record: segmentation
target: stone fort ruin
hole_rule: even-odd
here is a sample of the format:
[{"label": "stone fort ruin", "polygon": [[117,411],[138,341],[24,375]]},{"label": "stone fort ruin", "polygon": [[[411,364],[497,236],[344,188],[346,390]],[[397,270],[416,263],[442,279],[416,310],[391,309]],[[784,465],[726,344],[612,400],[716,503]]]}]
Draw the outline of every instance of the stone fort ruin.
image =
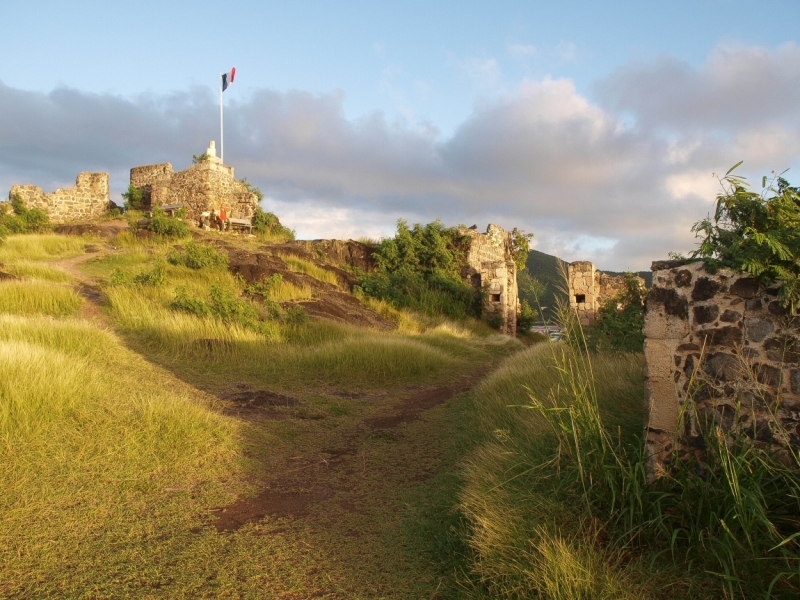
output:
[{"label": "stone fort ruin", "polygon": [[484,318],[491,321],[496,314],[502,320],[501,331],[511,335],[516,334],[517,314],[519,307],[516,265],[514,261],[511,234],[497,225],[490,224],[484,235],[473,229],[460,229],[459,232],[470,240],[466,266],[462,268],[462,277],[478,290],[487,290],[483,308]]},{"label": "stone fort ruin", "polygon": [[169,205],[183,205],[187,211],[187,219],[199,223],[203,214],[224,208],[230,217],[240,219],[249,219],[254,215],[258,205],[257,196],[245,184],[235,179],[233,167],[224,165],[216,153],[215,143],[212,139],[207,150],[197,162],[184,171],[174,172],[171,163],[163,163],[133,167],[130,172],[130,184],[143,191],[143,205],[146,210]]},{"label": "stone fort ruin", "polygon": [[108,173],[81,172],[76,178],[76,185],[68,188],[60,188],[51,193],[45,193],[40,187],[33,185],[13,185],[9,193],[9,201],[18,195],[28,209],[40,209],[46,212],[52,222],[57,223],[64,223],[73,221],[90,220],[100,216],[110,207],[109,186],[109,178]]},{"label": "stone fort ruin", "polygon": [[[568,264],[568,288],[570,307],[576,311],[582,326],[588,326],[596,323],[598,311],[610,300],[617,296],[626,286],[625,276],[607,274],[597,269],[593,263],[586,261],[579,261]],[[636,277],[641,287],[645,289],[645,283],[642,278]]]}]

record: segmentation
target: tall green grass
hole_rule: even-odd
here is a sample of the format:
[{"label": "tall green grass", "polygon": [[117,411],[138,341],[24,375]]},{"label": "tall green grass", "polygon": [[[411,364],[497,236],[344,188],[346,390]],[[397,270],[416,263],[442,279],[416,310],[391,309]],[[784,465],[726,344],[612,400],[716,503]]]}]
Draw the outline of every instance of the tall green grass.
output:
[{"label": "tall green grass", "polygon": [[83,300],[70,287],[38,281],[12,281],[0,282],[0,312],[21,315],[28,315],[41,314],[62,317],[74,314],[83,305]]},{"label": "tall green grass", "polygon": [[[649,482],[645,445],[635,425],[643,404],[641,355],[590,354],[572,344],[539,345],[512,359],[477,390],[477,404],[483,428],[491,440],[470,460],[461,506],[470,521],[476,574],[498,597],[589,598],[681,597],[790,598],[797,597],[800,562],[800,474],[796,449],[777,451],[754,441],[754,433],[734,428],[726,433],[713,424],[706,424],[702,454],[675,452],[670,468]],[[555,540],[570,551],[580,568],[569,567],[572,560],[561,551],[552,560],[542,547],[550,548]],[[553,570],[563,582],[554,588],[542,575]],[[688,411],[695,410],[691,398],[685,403]]]},{"label": "tall green grass", "polygon": [[[594,532],[587,532],[580,526],[587,519],[580,501],[581,487],[571,478],[565,477],[566,459],[558,443],[560,432],[553,430],[545,413],[531,408],[531,396],[544,399],[548,406],[565,408],[574,405],[574,389],[563,384],[567,345],[546,343],[533,346],[511,357],[476,388],[474,401],[483,435],[490,440],[468,461],[460,506],[471,525],[469,543],[475,553],[475,574],[494,598],[642,598],[634,583],[625,574],[613,552],[606,553],[596,543]],[[602,356],[595,367],[597,410],[629,435],[641,425],[641,403],[643,392],[643,361],[640,355]]]}]

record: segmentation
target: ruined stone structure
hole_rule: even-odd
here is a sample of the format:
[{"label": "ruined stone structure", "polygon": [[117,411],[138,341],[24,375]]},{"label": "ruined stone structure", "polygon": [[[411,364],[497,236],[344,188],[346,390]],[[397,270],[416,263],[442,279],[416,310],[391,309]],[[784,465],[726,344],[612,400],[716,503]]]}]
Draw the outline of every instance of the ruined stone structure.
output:
[{"label": "ruined stone structure", "polygon": [[460,233],[468,237],[470,242],[467,258],[467,265],[462,270],[462,275],[474,288],[486,290],[487,296],[484,306],[484,312],[490,320],[493,315],[500,315],[502,319],[501,331],[512,335],[516,333],[517,314],[519,307],[516,266],[513,255],[511,234],[495,224],[490,224],[484,235],[473,229],[461,229]]},{"label": "ruined stone structure", "polygon": [[155,207],[178,204],[186,206],[188,219],[199,223],[202,213],[224,208],[231,218],[249,218],[253,216],[258,205],[256,195],[243,184],[235,179],[233,168],[223,164],[216,154],[215,143],[212,140],[202,159],[185,170],[175,173],[170,163],[139,166],[131,169],[130,183],[143,191],[144,207],[149,210]]},{"label": "ruined stone structure", "polygon": [[[729,269],[721,269],[714,274],[707,273],[702,262],[683,265],[677,261],[653,262],[653,286],[647,297],[644,329],[646,369],[646,435],[652,471],[655,475],[669,458],[676,442],[680,451],[700,453],[704,447],[703,434],[708,427],[719,426],[726,432],[735,427],[762,443],[800,445],[800,338],[797,320],[780,306],[774,289],[765,289],[749,275]],[[684,410],[685,425],[675,438],[681,412],[689,396],[698,410]]]},{"label": "ruined stone structure", "polygon": [[14,185],[11,189],[9,195],[9,201],[17,194],[22,199],[25,206],[30,209],[36,208],[46,211],[52,223],[63,223],[90,220],[96,218],[105,212],[109,207],[110,202],[109,191],[109,178],[108,173],[81,172],[77,177],[75,186],[67,188],[60,188],[51,193],[46,193],[39,187],[32,185]]},{"label": "ruined stone structure", "polygon": [[[596,269],[593,263],[586,261],[577,261],[568,265],[568,282],[570,306],[577,311],[581,324],[587,326],[595,323],[599,309],[626,288],[625,276],[610,275]],[[644,290],[645,284],[643,279],[636,277]]]}]

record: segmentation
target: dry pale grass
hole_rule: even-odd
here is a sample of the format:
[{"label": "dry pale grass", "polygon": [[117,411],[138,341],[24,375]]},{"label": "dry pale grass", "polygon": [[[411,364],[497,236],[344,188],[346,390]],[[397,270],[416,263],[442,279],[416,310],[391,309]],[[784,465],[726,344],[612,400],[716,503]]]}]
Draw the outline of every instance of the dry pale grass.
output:
[{"label": "dry pale grass", "polygon": [[38,314],[62,317],[76,313],[83,303],[83,299],[75,293],[71,287],[39,281],[12,280],[0,282],[0,312],[5,313],[23,315],[31,315]]},{"label": "dry pale grass", "polygon": [[20,260],[35,261],[43,261],[74,257],[83,254],[85,245],[94,241],[94,238],[69,236],[53,234],[23,234],[9,236],[0,246],[0,263],[14,263]]}]

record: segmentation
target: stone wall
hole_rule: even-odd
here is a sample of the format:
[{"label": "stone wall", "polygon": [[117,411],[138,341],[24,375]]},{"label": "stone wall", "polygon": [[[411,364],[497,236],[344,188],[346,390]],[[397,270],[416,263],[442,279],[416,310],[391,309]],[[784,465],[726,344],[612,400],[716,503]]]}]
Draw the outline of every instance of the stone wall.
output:
[{"label": "stone wall", "polygon": [[151,210],[152,206],[151,195],[152,185],[157,182],[169,182],[174,174],[173,166],[169,162],[149,165],[145,165],[132,168],[130,172],[130,184],[135,187],[140,189],[143,193],[142,199],[145,210]]},{"label": "stone wall", "polygon": [[223,164],[216,155],[215,142],[211,141],[205,154],[207,158],[191,166],[186,170],[174,173],[170,163],[142,166],[131,169],[131,184],[142,189],[146,208],[175,204],[182,204],[187,208],[187,219],[200,223],[201,213],[218,210],[224,207],[231,218],[252,218],[257,207],[257,197],[243,184],[235,179],[233,168]]},{"label": "stone wall", "polygon": [[[797,321],[780,306],[774,289],[764,289],[749,275],[723,268],[714,274],[707,273],[700,262],[683,265],[674,261],[653,263],[653,286],[647,297],[644,329],[646,369],[646,435],[652,473],[657,474],[671,456],[675,444],[680,443],[680,453],[691,452],[702,455],[704,433],[708,427],[719,426],[726,432],[735,427],[762,443],[800,444],[800,341]],[[685,424],[675,440],[681,412],[685,415]],[[686,404],[687,398],[693,398],[696,411]]]},{"label": "stone wall", "polygon": [[[577,261],[568,265],[568,282],[570,306],[577,312],[582,325],[586,326],[594,324],[597,318],[597,313],[608,301],[616,296],[626,288],[626,276],[610,275],[596,269],[593,263],[586,261]],[[646,284],[642,278],[636,277],[643,290]]]},{"label": "stone wall", "polygon": [[67,188],[60,188],[51,193],[46,193],[39,187],[32,185],[15,185],[10,189],[9,200],[15,195],[19,195],[27,208],[37,208],[46,211],[52,223],[61,223],[92,220],[103,214],[109,207],[110,202],[109,191],[109,178],[108,173],[81,172],[77,177],[75,186]]},{"label": "stone wall", "polygon": [[513,259],[511,235],[499,226],[490,223],[484,235],[472,229],[461,229],[460,233],[468,237],[470,242],[467,258],[467,265],[462,271],[462,276],[472,285],[478,289],[485,289],[488,293],[484,306],[484,312],[490,319],[492,315],[498,314],[502,316],[502,324],[501,331],[512,335],[516,333],[517,314],[519,307],[516,264]]}]

